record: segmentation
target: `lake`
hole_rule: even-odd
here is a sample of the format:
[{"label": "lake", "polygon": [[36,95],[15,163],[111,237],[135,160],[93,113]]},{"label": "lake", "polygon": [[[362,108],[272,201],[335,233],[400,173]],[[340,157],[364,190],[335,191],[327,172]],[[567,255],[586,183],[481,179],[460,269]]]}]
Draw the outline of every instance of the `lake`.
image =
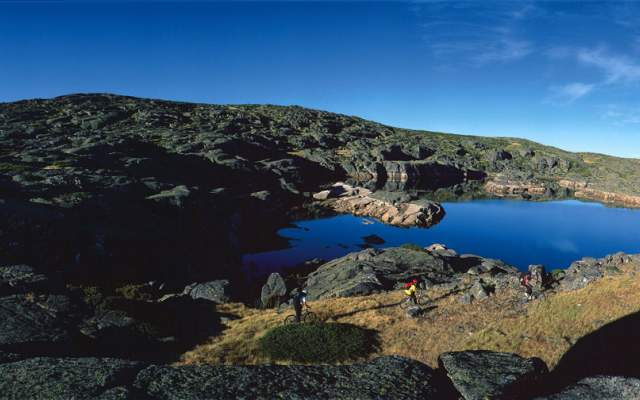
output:
[{"label": "lake", "polygon": [[362,250],[365,236],[376,235],[384,239],[385,243],[370,245],[379,248],[399,246],[406,243],[412,243],[424,246],[434,243],[442,243],[460,253],[473,253],[481,256],[500,259],[523,270],[530,264],[544,264],[548,270],[568,267],[571,262],[585,256],[598,257],[617,252],[640,253],[640,209],[610,208],[601,204],[574,200],[539,202],[508,200],[476,200],[467,202],[442,203],[447,213],[440,223],[430,228],[403,228],[386,225],[374,219],[343,215],[313,220],[296,221],[295,226],[280,230],[278,234],[289,239],[290,248],[280,250],[244,255],[242,264],[250,276],[262,276],[285,267],[292,267],[312,258],[333,259],[351,252]]}]

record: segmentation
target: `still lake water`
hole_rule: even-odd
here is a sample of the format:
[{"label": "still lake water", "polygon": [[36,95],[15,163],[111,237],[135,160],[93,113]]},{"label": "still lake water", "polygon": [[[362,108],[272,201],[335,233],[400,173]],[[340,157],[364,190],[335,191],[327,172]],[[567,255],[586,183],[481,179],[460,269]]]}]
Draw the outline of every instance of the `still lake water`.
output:
[{"label": "still lake water", "polygon": [[575,200],[540,202],[501,200],[478,200],[466,202],[442,203],[447,213],[440,223],[430,228],[401,228],[383,224],[374,219],[343,215],[320,219],[295,222],[296,227],[282,229],[278,233],[282,236],[290,239],[290,248],[262,253],[248,254],[243,257],[244,267],[251,276],[261,276],[285,267],[290,267],[316,257],[328,260],[362,249],[363,237],[374,234],[385,240],[384,244],[371,246],[381,248],[413,243],[424,246],[434,243],[442,243],[460,253],[471,253],[486,257],[500,259],[521,269],[526,269],[529,264],[544,264],[548,270],[568,267],[571,262],[584,256],[599,257],[615,252],[640,253],[640,209],[610,208],[598,203],[583,202]]}]

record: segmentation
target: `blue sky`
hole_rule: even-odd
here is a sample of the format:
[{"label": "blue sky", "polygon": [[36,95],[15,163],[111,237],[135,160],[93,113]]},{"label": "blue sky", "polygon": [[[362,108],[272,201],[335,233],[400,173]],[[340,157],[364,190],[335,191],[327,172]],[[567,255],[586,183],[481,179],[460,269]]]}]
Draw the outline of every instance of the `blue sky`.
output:
[{"label": "blue sky", "polygon": [[0,102],[80,92],[109,92],[138,96],[211,103],[251,103],[294,104],[354,115],[400,127],[482,135],[523,137],[574,151],[590,151],[640,158],[640,2],[513,1],[348,3],[328,2],[236,2],[70,1],[0,1]]}]

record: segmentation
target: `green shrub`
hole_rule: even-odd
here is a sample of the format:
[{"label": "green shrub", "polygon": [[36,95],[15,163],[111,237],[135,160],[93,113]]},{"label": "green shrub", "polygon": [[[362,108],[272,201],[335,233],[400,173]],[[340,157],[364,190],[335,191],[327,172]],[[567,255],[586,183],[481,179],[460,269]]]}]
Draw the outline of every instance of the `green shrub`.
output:
[{"label": "green shrub", "polygon": [[263,354],[275,360],[286,360],[313,363],[328,363],[349,360],[364,357],[374,351],[378,346],[377,334],[373,331],[349,324],[327,323],[307,324],[303,323],[279,326],[267,332],[259,341],[259,347]]}]

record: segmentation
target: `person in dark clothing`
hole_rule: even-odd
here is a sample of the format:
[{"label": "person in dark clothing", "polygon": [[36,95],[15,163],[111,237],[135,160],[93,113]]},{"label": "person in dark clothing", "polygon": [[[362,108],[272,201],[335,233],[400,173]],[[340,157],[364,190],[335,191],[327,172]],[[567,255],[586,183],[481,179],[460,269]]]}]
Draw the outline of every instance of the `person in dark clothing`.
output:
[{"label": "person in dark clothing", "polygon": [[310,309],[306,301],[307,292],[305,290],[301,290],[294,296],[293,300],[293,304],[295,312],[296,317],[296,321],[297,323],[301,322],[301,318],[302,310],[303,307],[306,307]]},{"label": "person in dark clothing", "polygon": [[531,283],[530,284],[531,279],[531,275],[528,273],[521,275],[520,283],[525,289],[525,296],[527,300],[532,300],[533,298],[533,289]]}]

